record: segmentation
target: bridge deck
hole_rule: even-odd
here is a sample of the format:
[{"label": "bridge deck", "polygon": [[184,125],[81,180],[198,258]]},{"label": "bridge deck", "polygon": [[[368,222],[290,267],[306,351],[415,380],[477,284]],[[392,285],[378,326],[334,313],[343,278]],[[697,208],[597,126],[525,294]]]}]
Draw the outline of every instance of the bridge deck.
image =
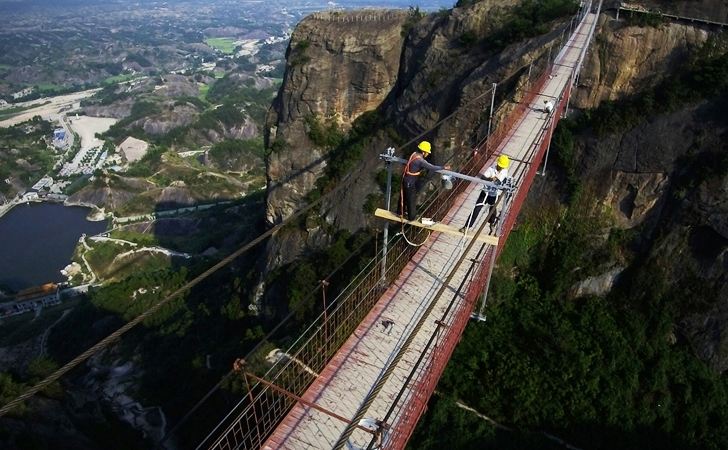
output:
[{"label": "bridge deck", "polygon": [[[361,404],[408,336],[430,302],[435,296],[467,245],[465,238],[441,233],[433,233],[319,376],[302,397],[344,417],[353,418]],[[503,153],[517,159],[527,159],[546,122],[546,114],[542,112],[544,101],[559,96],[569,81],[572,70],[578,63],[580,52],[587,43],[589,26],[597,19],[595,14],[587,14],[570,40],[558,56],[548,80],[531,104],[530,108],[503,142],[497,153]],[[298,403],[288,414],[263,447],[267,449],[324,449],[333,447],[346,427],[346,423]],[[450,282],[446,295],[441,296],[431,314],[432,320],[427,320],[410,347],[367,411],[366,416],[380,419],[384,417],[435,328],[434,321],[440,318],[463,281],[467,268],[463,265]],[[459,227],[465,223],[479,194],[479,187],[471,184],[459,197],[443,222]],[[372,436],[358,428],[350,437],[347,448],[366,448]],[[529,167],[513,162],[511,175],[518,179]],[[475,258],[478,245],[474,246],[467,258]],[[394,321],[390,328],[383,325],[384,320]],[[477,226],[485,219],[482,213]]]}]

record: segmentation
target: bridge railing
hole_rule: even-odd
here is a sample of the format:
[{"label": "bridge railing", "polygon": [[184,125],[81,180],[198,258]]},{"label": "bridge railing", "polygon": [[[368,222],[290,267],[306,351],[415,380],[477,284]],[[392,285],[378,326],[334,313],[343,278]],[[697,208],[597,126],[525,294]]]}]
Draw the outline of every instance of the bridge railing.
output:
[{"label": "bridge railing", "polygon": [[[551,119],[547,125],[541,132],[542,135],[536,142],[538,146],[535,156],[527,170],[521,182],[526,186],[530,186],[543,159],[551,140],[552,134],[559,119],[564,113],[571,90],[571,83],[568,83],[560,95]],[[503,219],[503,224],[500,238],[502,242],[506,242],[509,235],[512,230],[522,205],[525,200],[528,193],[528,189],[519,189],[514,198]],[[503,250],[503,247],[499,245],[497,255],[498,257]]]},{"label": "bridge railing", "polygon": [[[432,339],[425,349],[425,354],[421,363],[413,369],[415,373],[409,386],[402,387],[406,392],[390,409],[390,418],[388,422],[391,431],[385,442],[385,448],[399,449],[404,447],[414,429],[417,422],[423,413],[440,377],[458,342],[488,278],[490,265],[495,248],[488,245],[478,258],[480,264],[475,266],[463,298],[459,300],[456,295],[451,313],[443,321],[445,326],[438,329],[436,339]],[[476,168],[476,173],[493,160],[497,151],[530,109],[530,104],[544,86],[551,71],[550,64],[539,74],[537,79],[528,85],[526,93],[518,104],[500,123],[495,130],[481,146],[476,154],[480,157],[473,158],[471,165]],[[500,238],[500,242],[505,242],[505,238]]]},{"label": "bridge railing", "polygon": [[[385,290],[394,280],[418,250],[399,236],[389,242],[387,265],[383,283],[380,263],[381,251],[366,267],[327,307],[285,352],[279,352],[271,367],[269,353],[274,347],[266,347],[248,361],[248,369],[295,395],[302,396],[343,344],[367,315]],[[198,447],[217,449],[260,448],[270,434],[295,404],[294,400],[262,384],[258,383],[253,385],[235,407],[205,439]],[[450,191],[439,191],[423,205],[423,215],[439,220],[443,219],[467,184],[458,180]],[[457,156],[452,164],[458,167],[462,166],[464,173],[476,175],[489,156],[483,153],[474,158],[464,155]],[[408,238],[417,242],[425,240],[428,230],[416,229],[407,229]]]}]

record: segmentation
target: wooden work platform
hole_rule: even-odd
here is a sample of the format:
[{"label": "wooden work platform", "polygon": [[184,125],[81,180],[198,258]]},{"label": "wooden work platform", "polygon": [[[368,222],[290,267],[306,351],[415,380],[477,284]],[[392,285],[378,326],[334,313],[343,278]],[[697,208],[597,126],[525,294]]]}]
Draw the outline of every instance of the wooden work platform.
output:
[{"label": "wooden work platform", "polygon": [[[303,396],[305,400],[315,403],[344,417],[353,418],[365,399],[401,348],[429,304],[433,300],[467,246],[466,236],[441,229],[430,237],[415,255]],[[544,99],[552,99],[561,93],[569,81],[571,70],[578,64],[580,51],[587,44],[589,27],[597,20],[596,14],[586,14],[579,27],[558,56],[550,78],[530,105],[530,109],[514,126],[495,154],[505,154],[517,160],[528,160],[535,144],[547,122],[546,114],[542,111]],[[348,424],[299,403],[290,412],[264,445],[264,449],[331,449],[341,436]],[[456,294],[466,275],[467,264],[463,264],[447,286],[445,294],[441,295],[424,326],[417,332],[411,345],[366,412],[365,417],[381,419],[385,416],[437,325],[433,322],[441,317],[451,300],[462,301],[462,294]],[[457,199],[443,222],[456,229],[465,224],[480,192],[481,187],[471,184]],[[369,433],[357,429],[350,436],[345,449],[365,449],[373,436]],[[510,175],[518,180],[528,169],[528,163],[512,162]],[[476,258],[480,245],[474,245],[467,258]],[[398,426],[396,413],[389,426],[394,430]],[[479,228],[485,216],[485,210],[474,227]],[[480,170],[485,171],[492,161]]]},{"label": "wooden work platform", "polygon": [[[474,234],[474,230],[470,230],[463,232],[458,227],[452,226],[437,222],[431,225],[424,224],[420,221],[410,221],[399,216],[385,209],[378,208],[375,212],[375,216],[388,220],[430,230],[437,233],[444,233],[456,236],[464,237],[465,239],[472,238]],[[477,241],[487,243],[491,245],[498,245],[498,236],[482,235],[476,238]]]}]

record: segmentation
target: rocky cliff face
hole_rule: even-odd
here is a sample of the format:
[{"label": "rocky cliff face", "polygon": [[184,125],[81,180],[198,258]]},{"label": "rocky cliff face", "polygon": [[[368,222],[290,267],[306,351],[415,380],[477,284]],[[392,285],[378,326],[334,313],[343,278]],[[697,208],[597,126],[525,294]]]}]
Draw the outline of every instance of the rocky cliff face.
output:
[{"label": "rocky cliff face", "polygon": [[637,2],[626,2],[624,3],[638,4],[650,10],[664,13],[677,15],[690,18],[707,19],[719,22],[728,23],[728,3],[724,0],[703,0],[699,1],[691,0],[675,0],[671,1],[649,0],[641,0]]},{"label": "rocky cliff face", "polygon": [[[716,98],[690,105],[676,111],[647,118],[640,124],[598,138],[582,136],[577,154],[579,169],[585,179],[598,180],[603,201],[613,211],[616,224],[620,227],[639,230],[645,240],[653,243],[647,254],[649,262],[667,268],[672,286],[691,286],[688,292],[703,292],[686,300],[687,306],[679,325],[680,331],[688,339],[699,356],[710,363],[715,370],[722,372],[728,369],[728,311],[725,301],[728,297],[728,196],[728,178],[724,173],[696,180],[693,174],[705,172],[699,168],[713,164],[711,155],[727,153],[728,121],[725,116],[726,98]],[[670,23],[657,27],[637,27],[613,20],[613,16],[603,15],[599,34],[585,64],[573,104],[584,109],[594,108],[603,101],[627,98],[657,84],[680,67],[714,33],[707,27]],[[715,5],[703,6],[701,18],[716,9]],[[687,183],[686,174],[691,174]]]},{"label": "rocky cliff face", "polygon": [[308,17],[300,23],[293,34],[287,54],[288,62],[284,81],[275,103],[275,112],[269,119],[268,146],[275,147],[274,142],[279,142],[278,147],[268,158],[268,201],[267,218],[270,223],[278,223],[298,208],[302,198],[313,186],[325,167],[324,157],[327,149],[315,144],[309,137],[310,121],[330,122],[343,129],[348,129],[354,120],[364,112],[376,109],[389,93],[397,79],[403,40],[400,29],[408,16],[404,11],[380,12],[373,18],[351,13],[319,13]]},{"label": "rocky cliff face", "polygon": [[655,84],[666,75],[673,72],[688,59],[690,55],[707,40],[709,33],[708,29],[677,23],[667,23],[659,27],[627,26],[624,20],[616,21],[613,14],[603,14],[600,19],[600,30],[595,39],[585,61],[579,80],[578,88],[573,98],[575,107],[589,109],[598,106],[603,100],[616,100],[640,91]]},{"label": "rocky cliff face", "polygon": [[577,156],[583,179],[597,180],[604,202],[611,210],[618,227],[639,230],[643,240],[648,243],[647,258],[650,262],[666,269],[672,286],[693,286],[697,296],[686,299],[687,306],[681,322],[681,330],[690,340],[697,353],[719,371],[728,370],[728,314],[725,301],[728,296],[728,175],[724,174],[700,179],[693,174],[700,172],[699,166],[712,164],[710,154],[727,152],[728,122],[720,111],[725,111],[725,99],[717,99],[688,107],[676,112],[656,117],[634,128],[611,134],[600,139],[583,136]]}]

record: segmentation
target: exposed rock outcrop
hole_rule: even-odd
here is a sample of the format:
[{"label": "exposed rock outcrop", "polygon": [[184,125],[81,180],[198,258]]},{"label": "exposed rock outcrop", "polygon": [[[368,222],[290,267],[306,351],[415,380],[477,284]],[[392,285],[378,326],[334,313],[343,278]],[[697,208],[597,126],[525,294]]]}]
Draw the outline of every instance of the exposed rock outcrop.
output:
[{"label": "exposed rock outcrop", "polygon": [[612,288],[624,269],[623,267],[616,267],[598,276],[593,276],[581,281],[571,289],[570,295],[574,298],[585,296],[602,296],[608,293]]},{"label": "exposed rock outcrop", "polygon": [[154,184],[141,178],[113,177],[112,181],[107,181],[106,183],[92,184],[71,195],[67,200],[66,204],[80,204],[93,205],[111,211],[118,209],[128,202],[141,192],[154,188]]},{"label": "exposed rock outcrop", "polygon": [[147,117],[136,122],[133,126],[139,126],[148,134],[154,136],[161,136],[166,134],[175,128],[188,126],[195,122],[199,114],[196,108],[186,104],[173,106],[163,113],[152,117]]},{"label": "exposed rock outcrop", "polygon": [[125,100],[114,103],[110,105],[92,105],[84,106],[83,111],[85,115],[96,117],[105,117],[121,119],[127,117],[131,114],[131,110],[134,103],[132,99],[125,99]]},{"label": "exposed rock outcrop", "polygon": [[573,104],[577,107],[587,109],[597,107],[601,101],[619,99],[654,85],[665,76],[684,64],[688,57],[707,40],[709,33],[704,29],[690,25],[669,22],[659,27],[649,27],[629,26],[623,21],[617,21],[607,14],[602,14],[600,20],[600,29],[585,60],[584,67],[580,75],[578,87],[573,97]]},{"label": "exposed rock outcrop", "polygon": [[403,41],[401,29],[407,18],[406,12],[398,11],[389,14],[380,12],[382,20],[355,20],[355,13],[320,13],[302,20],[293,33],[287,54],[288,62],[285,78],[275,103],[276,115],[267,119],[272,128],[268,135],[269,147],[277,140],[284,143],[267,160],[268,184],[267,220],[271,223],[278,223],[295,211],[302,198],[313,186],[325,167],[324,159],[327,149],[319,147],[308,137],[307,120],[333,121],[343,129],[349,129],[353,120],[365,112],[376,109],[390,92],[397,79]]}]

